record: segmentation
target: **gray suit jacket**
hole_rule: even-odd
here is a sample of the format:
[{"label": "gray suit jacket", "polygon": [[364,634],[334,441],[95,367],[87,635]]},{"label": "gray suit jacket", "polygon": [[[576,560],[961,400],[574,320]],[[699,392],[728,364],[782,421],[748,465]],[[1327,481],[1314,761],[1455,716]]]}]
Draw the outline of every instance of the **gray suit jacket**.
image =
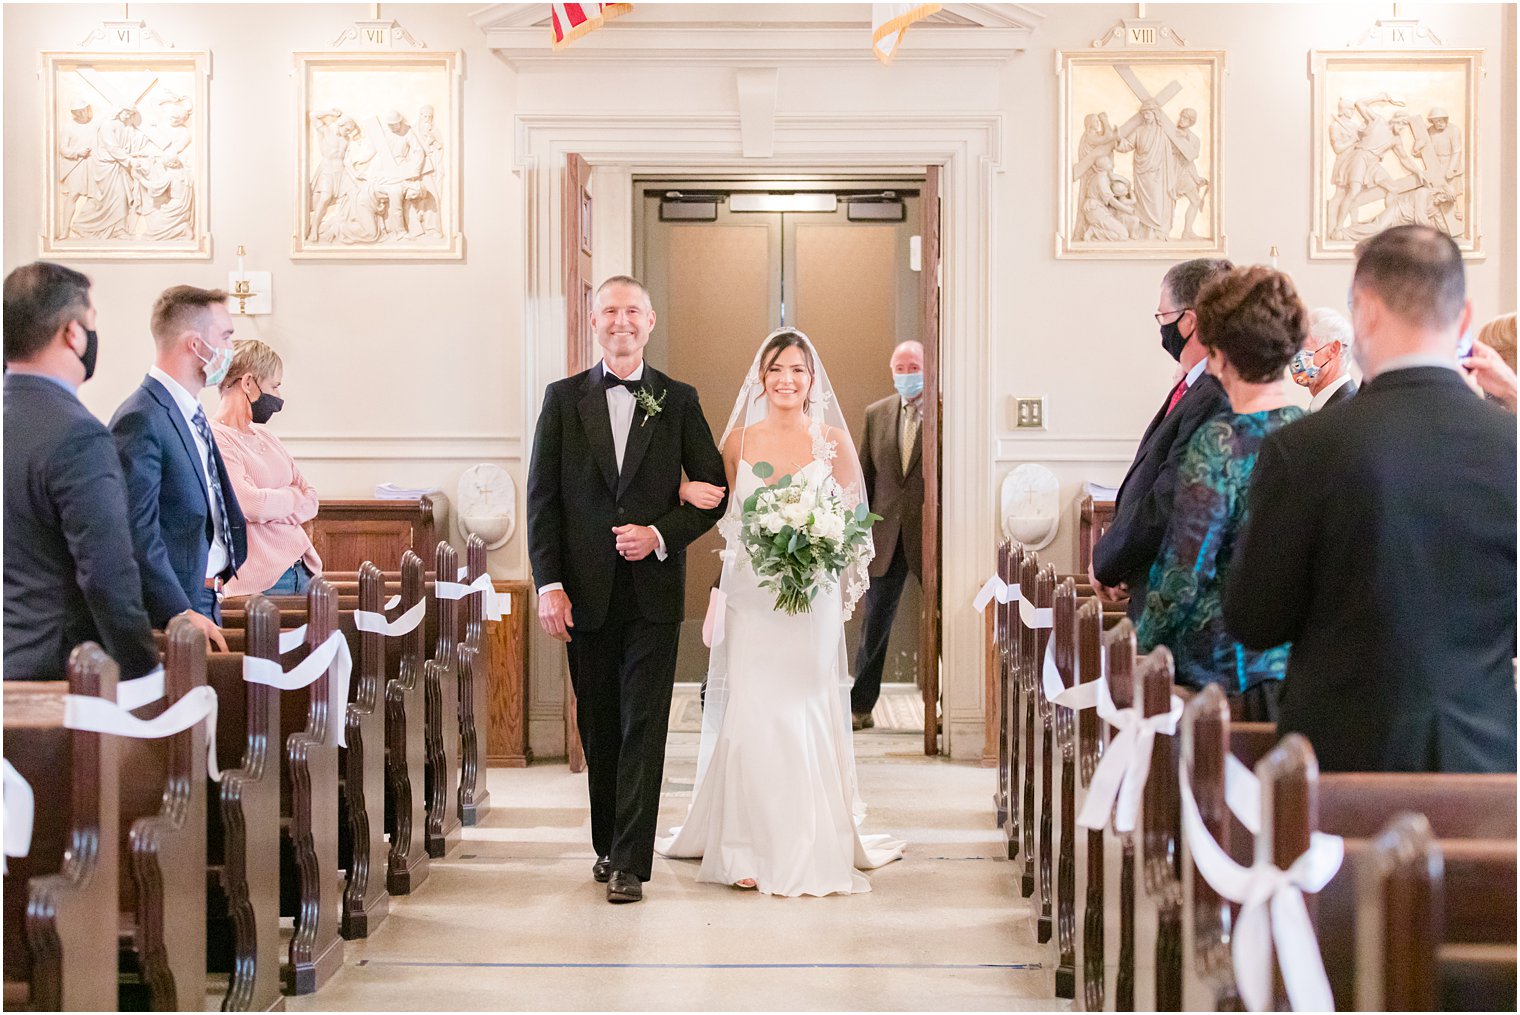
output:
[{"label": "gray suit jacket", "polygon": [[883,517],[872,529],[876,555],[869,570],[872,578],[886,574],[900,535],[910,570],[918,577],[922,577],[922,514],[924,495],[922,468],[922,427],[916,441],[905,474],[902,467],[899,434],[900,397],[894,394],[869,405],[859,451],[871,511]]}]

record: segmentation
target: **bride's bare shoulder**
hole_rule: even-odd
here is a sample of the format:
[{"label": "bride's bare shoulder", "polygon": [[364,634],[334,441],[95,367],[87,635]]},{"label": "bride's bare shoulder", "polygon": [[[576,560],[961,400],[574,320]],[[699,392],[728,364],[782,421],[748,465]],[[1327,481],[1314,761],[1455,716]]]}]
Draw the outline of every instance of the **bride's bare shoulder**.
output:
[{"label": "bride's bare shoulder", "polygon": [[735,427],[728,435],[724,441],[721,451],[724,456],[737,455],[742,443],[746,427]]}]

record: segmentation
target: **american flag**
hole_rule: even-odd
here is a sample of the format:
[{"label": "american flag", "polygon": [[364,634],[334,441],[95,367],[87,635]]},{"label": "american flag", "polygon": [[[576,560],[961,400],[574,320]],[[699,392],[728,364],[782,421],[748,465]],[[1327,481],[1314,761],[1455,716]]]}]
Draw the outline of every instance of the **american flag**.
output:
[{"label": "american flag", "polygon": [[633,8],[630,3],[599,3],[593,4],[571,3],[551,3],[552,45],[553,50],[560,50],[576,39],[600,27],[604,22],[627,12]]}]

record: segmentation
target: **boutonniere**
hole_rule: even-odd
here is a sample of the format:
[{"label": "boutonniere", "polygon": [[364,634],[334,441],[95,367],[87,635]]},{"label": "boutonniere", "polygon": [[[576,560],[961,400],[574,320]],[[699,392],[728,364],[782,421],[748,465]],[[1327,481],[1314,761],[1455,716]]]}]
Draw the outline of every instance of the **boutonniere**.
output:
[{"label": "boutonniere", "polygon": [[668,394],[668,390],[657,397],[647,388],[640,387],[635,393],[636,404],[646,413],[641,423],[641,427],[647,424],[651,417],[658,415],[663,409],[664,401]]}]

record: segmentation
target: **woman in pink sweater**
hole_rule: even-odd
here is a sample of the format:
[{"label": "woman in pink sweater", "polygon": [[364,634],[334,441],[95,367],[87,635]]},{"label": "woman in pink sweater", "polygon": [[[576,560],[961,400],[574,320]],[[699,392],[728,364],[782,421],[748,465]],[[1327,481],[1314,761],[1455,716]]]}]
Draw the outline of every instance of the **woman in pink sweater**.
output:
[{"label": "woman in pink sweater", "polygon": [[248,556],[235,577],[226,584],[225,595],[303,595],[312,577],[321,574],[321,565],[306,526],[317,514],[319,500],[284,447],[265,424],[284,405],[280,393],[283,375],[283,362],[270,346],[256,340],[235,341],[233,360],[219,388],[221,400],[212,428],[232,485],[247,521]]}]

